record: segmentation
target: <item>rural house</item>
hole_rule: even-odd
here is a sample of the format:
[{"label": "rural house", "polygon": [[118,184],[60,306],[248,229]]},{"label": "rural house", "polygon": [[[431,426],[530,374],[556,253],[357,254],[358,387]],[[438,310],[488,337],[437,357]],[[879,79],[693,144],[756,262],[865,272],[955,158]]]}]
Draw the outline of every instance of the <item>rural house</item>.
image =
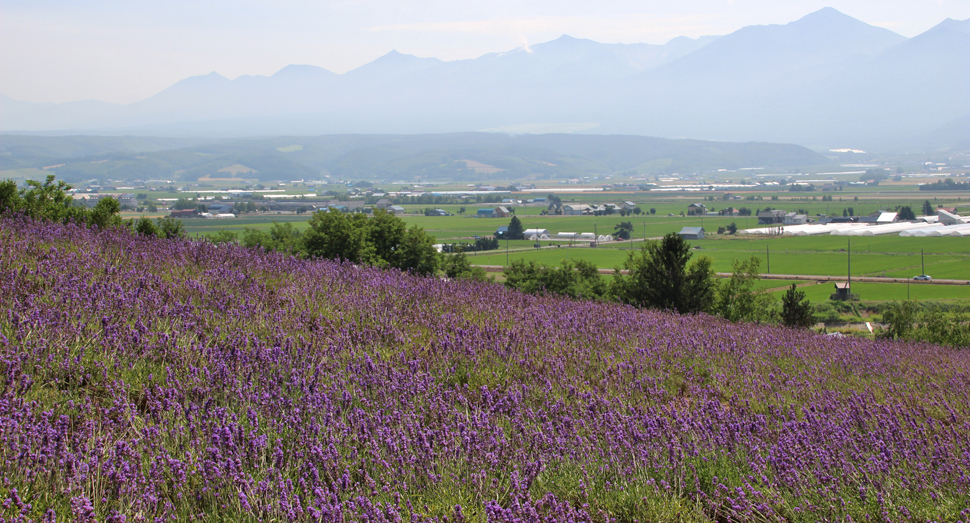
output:
[{"label": "rural house", "polygon": [[684,227],[678,234],[683,238],[687,240],[704,240],[704,227]]},{"label": "rural house", "polygon": [[790,212],[785,214],[783,225],[797,225],[806,224],[808,221],[807,215],[802,214],[798,214],[794,212]]}]

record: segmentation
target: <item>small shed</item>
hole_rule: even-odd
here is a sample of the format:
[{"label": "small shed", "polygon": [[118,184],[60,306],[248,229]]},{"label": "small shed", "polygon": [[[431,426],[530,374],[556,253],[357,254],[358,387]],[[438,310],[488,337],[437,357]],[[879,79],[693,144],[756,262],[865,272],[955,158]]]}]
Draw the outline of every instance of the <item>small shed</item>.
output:
[{"label": "small shed", "polygon": [[705,232],[703,227],[684,227],[678,234],[683,238],[689,240],[704,240],[704,232]]},{"label": "small shed", "polygon": [[858,297],[851,293],[850,282],[835,282],[835,293],[830,296],[831,300],[847,301],[849,300],[858,299]]}]

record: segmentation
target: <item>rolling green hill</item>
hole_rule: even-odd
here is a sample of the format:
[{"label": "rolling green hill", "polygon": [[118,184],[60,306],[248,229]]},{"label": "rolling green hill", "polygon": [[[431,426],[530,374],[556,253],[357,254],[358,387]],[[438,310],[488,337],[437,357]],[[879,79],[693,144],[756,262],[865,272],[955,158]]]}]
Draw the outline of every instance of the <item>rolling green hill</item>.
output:
[{"label": "rolling green hill", "polygon": [[340,179],[370,179],[384,180],[419,177],[423,179],[452,180],[559,178],[628,172],[644,175],[740,167],[795,168],[825,163],[828,159],[804,147],[787,144],[708,142],[696,140],[674,140],[636,136],[604,136],[556,134],[515,136],[485,133],[456,133],[432,135],[332,135],[312,137],[282,137],[230,141],[190,142],[185,140],[78,136],[62,137],[0,136],[0,169],[53,167],[58,177],[70,181],[92,178],[128,179],[168,178],[190,180],[208,177],[229,177],[219,170],[239,164],[255,171],[246,176],[264,180],[316,179],[327,173]]}]

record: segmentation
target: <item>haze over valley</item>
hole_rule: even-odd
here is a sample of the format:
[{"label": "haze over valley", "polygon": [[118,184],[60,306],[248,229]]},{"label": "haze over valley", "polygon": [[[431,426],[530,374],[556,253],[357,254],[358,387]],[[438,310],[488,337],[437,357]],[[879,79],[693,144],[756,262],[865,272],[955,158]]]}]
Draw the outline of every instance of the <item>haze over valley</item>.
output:
[{"label": "haze over valley", "polygon": [[398,134],[466,132],[619,134],[711,140],[795,143],[819,149],[835,147],[934,149],[970,147],[970,21],[947,20],[911,39],[853,18],[829,7],[787,24],[748,26],[726,35],[674,39],[665,44],[605,44],[566,35],[552,41],[472,59],[447,61],[392,52],[341,75],[313,65],[290,65],[269,76],[242,76],[232,80],[215,73],[187,78],[146,99],[127,105],[90,101],[55,104],[22,102],[0,95],[0,132],[203,137],[345,134]]}]

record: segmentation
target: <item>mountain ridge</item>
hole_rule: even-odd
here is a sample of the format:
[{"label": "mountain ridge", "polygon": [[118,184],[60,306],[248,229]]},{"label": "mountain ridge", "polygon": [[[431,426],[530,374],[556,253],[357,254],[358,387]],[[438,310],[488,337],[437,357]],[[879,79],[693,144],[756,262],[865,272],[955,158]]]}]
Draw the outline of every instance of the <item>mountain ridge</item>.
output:
[{"label": "mountain ridge", "polygon": [[[534,126],[547,129],[579,122],[594,132],[739,141],[792,142],[822,146],[853,142],[870,147],[889,146],[919,139],[970,111],[965,92],[970,81],[970,21],[946,20],[911,40],[883,28],[872,26],[829,7],[785,24],[747,26],[722,37],[674,38],[663,44],[607,44],[567,35],[528,47],[451,62],[393,51],[341,75],[313,65],[289,65],[268,76],[246,75],[230,80],[215,72],[186,78],[150,97],[130,105],[39,105],[0,97],[0,131],[76,131],[107,133],[164,133],[199,136],[361,133],[441,133]],[[949,146],[942,134],[935,147]]]}]

